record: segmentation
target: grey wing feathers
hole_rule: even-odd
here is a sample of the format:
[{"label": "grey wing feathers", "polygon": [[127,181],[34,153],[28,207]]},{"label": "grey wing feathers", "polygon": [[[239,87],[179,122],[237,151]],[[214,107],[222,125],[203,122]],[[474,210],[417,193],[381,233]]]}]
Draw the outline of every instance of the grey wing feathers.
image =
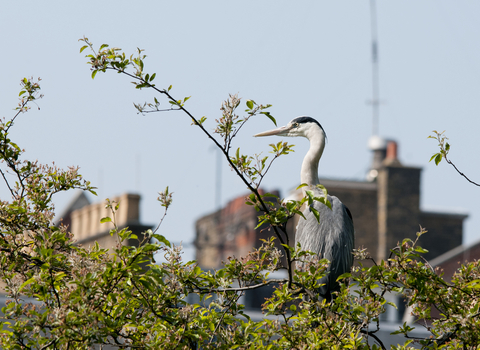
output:
[{"label": "grey wing feathers", "polygon": [[313,205],[320,215],[320,222],[318,222],[308,206],[303,212],[306,219],[300,218],[296,233],[296,242],[300,243],[302,250],[308,250],[317,253],[320,259],[325,258],[330,261],[330,265],[328,269],[328,274],[324,280],[325,286],[320,290],[320,294],[327,296],[330,292],[339,290],[339,286],[336,281],[338,277],[344,273],[349,272],[353,263],[354,232],[353,223],[350,212],[336,196],[327,196],[332,206],[332,210],[323,204],[315,201]]}]

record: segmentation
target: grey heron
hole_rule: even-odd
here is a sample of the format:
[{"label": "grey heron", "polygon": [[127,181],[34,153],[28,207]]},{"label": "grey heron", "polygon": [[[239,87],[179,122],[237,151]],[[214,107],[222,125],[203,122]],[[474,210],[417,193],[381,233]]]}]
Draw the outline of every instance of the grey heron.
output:
[{"label": "grey heron", "polygon": [[[330,263],[327,269],[327,274],[321,282],[325,284],[319,290],[319,294],[329,302],[335,296],[331,293],[341,290],[337,280],[340,275],[350,271],[353,263],[354,231],[352,215],[349,210],[337,197],[328,195],[327,197],[331,204],[332,209],[317,201],[312,204],[321,216],[319,222],[308,205],[303,212],[306,219],[300,218],[297,227],[295,240],[300,244],[302,249],[312,251],[322,258],[328,259]],[[325,147],[326,133],[318,121],[310,117],[302,116],[294,119],[285,126],[253,135],[257,137],[274,135],[292,137],[306,137],[310,143],[310,147],[303,161],[301,169],[301,183],[309,185],[302,188],[304,192],[308,189],[314,192],[314,196],[323,196],[322,191],[315,186],[319,184],[318,173],[318,165]]]}]

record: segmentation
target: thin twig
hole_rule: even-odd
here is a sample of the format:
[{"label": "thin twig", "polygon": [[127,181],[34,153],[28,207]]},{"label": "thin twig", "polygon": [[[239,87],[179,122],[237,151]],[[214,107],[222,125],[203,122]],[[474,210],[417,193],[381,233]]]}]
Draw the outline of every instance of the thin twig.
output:
[{"label": "thin twig", "polygon": [[330,332],[335,337],[339,343],[343,345],[344,344],[343,342],[333,330],[331,329],[327,319],[324,320],[324,321],[327,328]]},{"label": "thin twig", "polygon": [[147,111],[143,111],[143,110],[140,112],[138,112],[144,114],[151,113],[160,112],[177,111],[181,109],[179,108],[170,108],[168,109],[158,109]]},{"label": "thin twig", "polygon": [[195,293],[210,293],[215,292],[215,293],[232,291],[236,292],[241,291],[251,290],[255,289],[268,285],[272,283],[288,283],[288,279],[270,279],[266,281],[259,284],[242,287],[220,288],[203,288],[199,287],[194,284],[197,288],[198,289],[192,291]]},{"label": "thin twig", "polygon": [[3,171],[0,168],[0,172],[7,186],[10,191],[11,195],[12,193],[12,198],[16,197],[15,196],[15,195],[5,175]]},{"label": "thin twig", "polygon": [[224,318],[226,313],[231,307],[235,299],[235,302],[237,302],[241,295],[242,294],[236,295],[238,294],[234,294],[234,295],[230,301],[229,305],[226,307],[222,313],[222,315],[215,328],[213,332],[209,342],[208,345],[212,342],[218,329]]},{"label": "thin twig", "polygon": [[168,208],[166,208],[164,213],[159,223],[153,232],[154,235],[160,227],[167,214],[167,212]]},{"label": "thin twig", "polygon": [[453,166],[456,171],[468,181],[473,184],[477,186],[480,186],[480,184],[477,183],[471,180],[462,172],[458,169],[454,163],[447,158],[446,154],[444,154],[445,161],[449,164]]},{"label": "thin twig", "polygon": [[55,287],[54,278],[52,273],[52,269],[50,267],[49,272],[50,276],[52,280],[52,282],[51,286],[53,290],[55,296],[58,304],[58,308],[61,308],[62,305],[58,294]]},{"label": "thin twig", "polygon": [[386,348],[381,340],[372,332],[361,329],[360,328],[360,332],[373,338],[374,338],[378,345],[380,345],[383,350],[386,350]]}]

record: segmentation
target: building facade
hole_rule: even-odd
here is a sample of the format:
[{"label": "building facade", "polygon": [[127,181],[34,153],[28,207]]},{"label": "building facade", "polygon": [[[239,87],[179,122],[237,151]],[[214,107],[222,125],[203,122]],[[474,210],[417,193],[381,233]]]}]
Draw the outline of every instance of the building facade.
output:
[{"label": "building facade", "polygon": [[[253,206],[249,206],[245,204],[247,195],[238,197],[229,202],[225,207],[215,212],[205,216],[197,220],[195,225],[196,235],[194,243],[196,250],[196,260],[200,267],[207,269],[213,269],[221,267],[226,260],[230,257],[234,257],[238,258],[246,256],[254,248],[258,248],[262,243],[261,239],[269,239],[273,234],[267,227],[263,226],[255,228],[258,224],[257,213]],[[279,191],[271,191],[270,193],[279,196]],[[293,243],[293,232],[289,234]],[[272,197],[271,201],[276,201]],[[260,190],[261,194],[265,193]]]},{"label": "building facade", "polygon": [[[85,246],[89,246],[97,242],[103,248],[114,248],[119,242],[117,235],[111,235],[110,230],[114,228],[111,222],[101,223],[100,220],[105,217],[109,217],[113,218],[111,210],[106,207],[107,202],[85,203],[84,195],[82,191],[77,197],[75,197],[62,216],[59,221],[69,225],[69,230],[73,235],[76,243]],[[140,223],[140,213],[139,206],[141,197],[136,194],[125,193],[125,194],[112,198],[111,201],[119,204],[119,207],[115,214],[115,219],[116,225],[120,230],[127,227],[142,240],[143,232],[153,227],[148,225],[144,225]],[[137,246],[139,241],[137,239],[122,243],[128,245]],[[78,202],[83,203],[80,208]]]}]

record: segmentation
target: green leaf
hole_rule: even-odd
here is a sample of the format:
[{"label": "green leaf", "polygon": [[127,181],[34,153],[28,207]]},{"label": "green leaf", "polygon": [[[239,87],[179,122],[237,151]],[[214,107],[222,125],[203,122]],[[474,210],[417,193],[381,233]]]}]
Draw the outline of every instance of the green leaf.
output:
[{"label": "green leaf", "polygon": [[254,105],[253,101],[252,100],[248,100],[247,99],[246,104],[249,109],[253,109]]},{"label": "green leaf", "polygon": [[[265,219],[260,221],[259,222],[255,228],[254,228],[255,230],[262,226],[264,223],[267,223],[267,220]],[[255,206],[255,209],[257,209],[257,206]]]},{"label": "green leaf", "polygon": [[314,196],[313,192],[310,190],[306,190],[305,192],[306,198],[307,196],[308,204],[311,206],[313,204]]},{"label": "green leaf", "polygon": [[418,245],[415,249],[415,251],[423,254],[428,253],[428,250],[425,249],[419,246]]},{"label": "green leaf", "polygon": [[320,220],[320,215],[318,211],[312,206],[311,205],[310,210],[313,214],[315,217],[318,223]]},{"label": "green leaf", "polygon": [[81,53],[89,46],[87,45],[83,45],[85,46],[81,47],[80,52]]},{"label": "green leaf", "polygon": [[263,114],[267,116],[275,125],[276,127],[277,125],[275,118],[269,113],[271,112],[261,112],[261,114]]},{"label": "green leaf", "polygon": [[91,77],[93,78],[91,79],[94,79],[98,71],[99,70],[96,70],[92,71]]},{"label": "green leaf", "polygon": [[33,277],[29,279],[22,284],[19,289],[19,292],[25,287],[29,284],[33,283],[35,280],[35,278]]},{"label": "green leaf", "polygon": [[204,123],[205,122],[207,118],[204,116],[198,121],[198,125],[199,123],[200,125]]},{"label": "green leaf", "polygon": [[315,200],[325,205],[330,209],[332,209],[332,207],[330,201],[326,198],[328,197],[314,197],[314,201]]},{"label": "green leaf", "polygon": [[308,184],[304,183],[303,183],[297,187],[296,190],[297,190],[303,187],[308,186]]},{"label": "green leaf", "polygon": [[438,167],[438,165],[441,161],[442,160],[442,156],[441,154],[437,154],[437,156],[435,158],[435,163]]},{"label": "green leaf", "polygon": [[352,276],[352,274],[350,273],[345,273],[341,275],[337,278],[337,281],[340,280],[347,278],[353,277]]},{"label": "green leaf", "polygon": [[317,184],[316,187],[322,191],[324,196],[327,196],[328,193],[326,188],[324,188],[326,187],[320,184]]},{"label": "green leaf", "polygon": [[466,286],[470,288],[476,289],[480,289],[480,281],[479,279],[475,279],[475,280],[469,282]]},{"label": "green leaf", "polygon": [[101,223],[111,222],[113,220],[109,217],[105,217],[101,219],[100,222]]},{"label": "green leaf", "polygon": [[156,239],[160,242],[165,244],[167,246],[171,248],[171,243],[162,235],[158,234],[154,234],[152,237]]}]

